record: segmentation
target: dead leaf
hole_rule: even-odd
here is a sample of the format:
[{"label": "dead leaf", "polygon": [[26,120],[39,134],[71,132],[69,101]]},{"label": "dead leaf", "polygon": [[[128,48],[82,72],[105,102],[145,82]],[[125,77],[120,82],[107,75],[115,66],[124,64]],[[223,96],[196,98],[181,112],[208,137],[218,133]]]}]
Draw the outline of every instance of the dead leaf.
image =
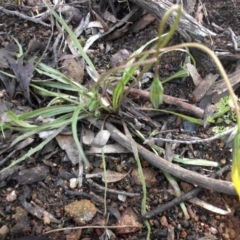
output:
[{"label": "dead leaf", "polygon": [[84,76],[84,70],[80,64],[78,64],[76,60],[72,58],[67,58],[63,60],[61,64],[63,67],[61,68],[61,72],[67,76],[69,78],[78,83],[82,83]]},{"label": "dead leaf", "polygon": [[125,226],[121,228],[117,228],[116,231],[117,234],[126,234],[135,232],[139,230],[143,227],[141,223],[138,222],[138,217],[136,213],[130,208],[126,208],[122,214],[121,218],[120,219],[116,224],[116,226]]},{"label": "dead leaf", "polygon": [[[117,144],[109,144],[104,146],[103,149],[103,150],[105,154],[112,153],[110,154],[123,153],[129,153],[130,151],[122,146],[122,145],[115,143]],[[90,148],[90,149],[85,152],[88,155],[100,153],[102,152],[101,148],[93,147]]]},{"label": "dead leaf", "polygon": [[133,32],[137,32],[145,28],[149,25],[154,21],[155,21],[156,17],[153,15],[149,13],[145,15],[140,19],[134,23],[131,27],[131,29]]},{"label": "dead leaf", "polygon": [[[15,79],[7,77],[6,75],[0,73],[0,79],[4,86],[7,93],[11,100],[13,96],[14,96],[16,87],[16,83]],[[0,64],[1,66],[1,62]]]},{"label": "dead leaf", "polygon": [[108,41],[113,40],[120,38],[126,34],[126,33],[129,29],[130,22],[129,24],[129,22],[127,23],[121,28],[116,29],[115,31],[109,34],[106,38]]},{"label": "dead leaf", "polygon": [[[209,117],[213,116],[216,111],[216,106],[212,104],[209,104],[209,102],[207,102],[207,106],[205,107],[204,114],[203,124],[204,128],[205,129],[210,126],[210,122],[208,120]],[[203,98],[202,100],[204,100]]]},{"label": "dead leaf", "polygon": [[[89,146],[91,146],[97,149],[105,147],[105,146],[109,139],[110,135],[109,131],[107,130],[103,130],[99,131],[95,137],[94,136],[94,132],[86,128],[82,128],[82,139],[83,143]],[[100,151],[101,153],[101,150]]]},{"label": "dead leaf", "polygon": [[106,32],[110,29],[109,28],[107,24],[96,12],[92,10],[92,12],[96,18],[98,22],[100,22],[103,28],[104,32]]},{"label": "dead leaf", "polygon": [[0,67],[4,68],[8,68],[10,64],[15,62],[15,58],[13,57],[15,57],[18,50],[18,48],[16,44],[12,43],[9,44],[9,45],[4,48],[0,49]]},{"label": "dead leaf", "polygon": [[101,172],[90,174],[86,174],[86,178],[94,178],[94,177],[98,178],[102,178],[102,181],[105,182],[105,180],[106,180],[108,184],[109,183],[116,182],[121,180],[129,174],[130,171],[130,169],[128,173],[119,173],[114,171],[108,170],[106,172],[106,179],[104,177],[104,173],[103,171]]},{"label": "dead leaf", "polygon": [[[158,183],[157,179],[155,177],[158,173],[154,170],[151,168],[143,168],[143,172],[144,176],[147,186],[149,186],[149,187],[157,185]],[[140,178],[138,171],[138,169],[134,169],[131,174],[134,180],[137,185],[141,185]]]},{"label": "dead leaf", "polygon": [[94,137],[94,132],[87,128],[83,127],[82,130],[81,134],[82,138],[82,142],[86,145],[90,145],[93,141]]},{"label": "dead leaf", "polygon": [[74,140],[72,136],[62,135],[55,136],[58,143],[61,148],[61,149],[65,150],[68,156],[68,157],[74,165],[78,163],[79,163],[80,154],[79,153],[78,149]]},{"label": "dead leaf", "polygon": [[120,173],[108,170],[106,172],[106,178],[105,180],[104,175],[103,173],[102,180],[103,182],[107,181],[108,183],[112,182],[116,182],[121,180],[128,175],[130,171],[127,173]]},{"label": "dead leaf", "polygon": [[101,28],[99,29],[103,28],[102,24],[98,21],[92,21],[88,24],[87,28]]},{"label": "dead leaf", "polygon": [[18,82],[19,86],[23,92],[23,94],[28,102],[32,105],[31,106],[33,105],[31,100],[30,98],[30,94],[29,85],[31,80],[32,80],[34,68],[34,60],[35,56],[31,57],[23,66],[23,56],[17,59],[17,63],[11,63],[11,67],[14,72],[15,75]]},{"label": "dead leaf", "polygon": [[101,148],[105,146],[108,141],[110,137],[110,132],[107,130],[101,130],[95,137],[90,145],[94,147],[96,147]]},{"label": "dead leaf", "polygon": [[213,75],[213,73],[212,75],[211,73],[207,75],[203,81],[201,81],[195,89],[192,94],[193,94],[197,102],[199,102],[207,93],[211,86],[212,86],[219,76],[218,74]]},{"label": "dead leaf", "polygon": [[193,64],[189,63],[187,63],[186,66],[188,72],[191,76],[194,84],[195,86],[199,85],[199,84],[202,80],[202,79],[196,68]]},{"label": "dead leaf", "polygon": [[118,22],[117,21],[116,17],[108,11],[106,9],[103,14],[103,18],[107,21],[114,23]]},{"label": "dead leaf", "polygon": [[65,206],[65,210],[66,214],[70,216],[77,224],[85,224],[93,218],[97,212],[97,209],[94,204],[90,201],[86,199],[83,199],[79,201],[75,201]]}]

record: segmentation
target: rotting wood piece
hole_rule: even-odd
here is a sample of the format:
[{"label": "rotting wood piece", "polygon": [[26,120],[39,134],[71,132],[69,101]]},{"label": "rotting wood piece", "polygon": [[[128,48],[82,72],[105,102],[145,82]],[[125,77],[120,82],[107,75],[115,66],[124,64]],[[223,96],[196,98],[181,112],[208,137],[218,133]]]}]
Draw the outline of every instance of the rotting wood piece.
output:
[{"label": "rotting wood piece", "polygon": [[[208,36],[216,36],[216,33],[213,32],[197,22],[194,18],[183,10],[182,16],[179,24],[177,28],[177,32],[188,42],[194,41],[195,42],[199,42],[203,43],[204,38]],[[166,11],[174,5],[170,2],[166,0],[130,0],[134,3],[140,6],[156,16],[161,20]],[[167,22],[171,27],[176,17],[176,12],[175,12],[168,18]]]}]

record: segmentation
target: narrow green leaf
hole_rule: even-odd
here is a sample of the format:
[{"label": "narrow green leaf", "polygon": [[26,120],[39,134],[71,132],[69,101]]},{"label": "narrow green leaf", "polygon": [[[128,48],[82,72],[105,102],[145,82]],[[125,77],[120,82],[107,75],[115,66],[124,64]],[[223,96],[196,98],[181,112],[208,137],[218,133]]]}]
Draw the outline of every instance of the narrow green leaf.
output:
[{"label": "narrow green leaf", "polygon": [[84,152],[81,144],[78,138],[77,129],[78,116],[81,111],[83,110],[84,106],[85,105],[79,104],[76,108],[73,114],[72,125],[72,127],[73,137],[79,151],[79,153],[83,160],[85,165],[85,168],[88,168],[90,164]]},{"label": "narrow green leaf", "polygon": [[36,127],[36,125],[32,125],[24,121],[19,119],[12,111],[8,111],[8,115],[11,120],[18,125],[18,126],[23,127],[26,129],[30,129]]}]

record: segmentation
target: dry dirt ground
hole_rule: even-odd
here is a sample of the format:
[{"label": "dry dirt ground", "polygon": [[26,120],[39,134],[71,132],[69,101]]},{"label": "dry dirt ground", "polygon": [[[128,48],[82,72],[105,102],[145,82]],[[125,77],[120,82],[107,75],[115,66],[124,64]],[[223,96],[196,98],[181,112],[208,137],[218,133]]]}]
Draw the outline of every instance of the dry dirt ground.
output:
[{"label": "dry dirt ground", "polygon": [[[5,179],[1,174],[0,185],[0,239],[14,239],[25,236],[43,236],[55,239],[146,239],[147,232],[141,212],[142,188],[138,176],[137,165],[132,153],[124,150],[117,152],[115,148],[106,154],[106,163],[110,178],[107,188],[112,190],[104,201],[104,183],[102,179],[103,163],[101,153],[92,150],[89,146],[84,146],[91,164],[91,170],[84,177],[83,184],[80,190],[76,187],[71,186],[73,180],[77,177],[78,164],[72,160],[71,154],[68,150],[71,146],[71,135],[63,135],[57,137],[41,150],[23,162]],[[189,216],[185,217],[178,203],[168,207],[160,213],[153,214],[149,219],[151,230],[151,239],[184,239],[188,240],[203,239],[235,240],[240,239],[240,205],[236,196],[229,195],[206,189],[200,189],[197,195],[198,200],[202,201],[200,205],[189,201],[185,202]],[[35,54],[39,57],[43,56],[42,61],[55,68],[63,68],[66,63],[62,57],[70,53],[68,48],[63,52],[64,40],[62,46],[58,45],[59,52],[55,53],[55,43],[60,31],[58,25],[51,29],[50,20],[46,20],[50,27],[35,23],[9,13],[5,13],[0,9],[0,47],[2,50],[14,42],[12,36],[21,44],[28,59]],[[159,21],[149,16],[133,19],[130,24],[124,27],[117,27],[113,32],[98,40],[91,46],[88,53],[100,74],[124,62],[130,54],[157,35]],[[144,174],[147,184],[147,211],[153,210],[174,200],[173,188],[161,170],[152,166],[146,159],[141,158]],[[240,7],[240,2],[234,1],[202,1],[205,5],[208,15],[203,17],[203,24],[214,31],[211,22],[224,29],[231,27],[237,36],[240,32],[240,15],[238,11]],[[185,157],[211,160],[222,164],[220,168],[231,165],[231,148],[219,139],[211,142],[190,145],[179,144],[172,152]],[[12,131],[4,139],[1,135],[0,168],[2,169],[24,154],[31,148],[39,144],[41,140],[36,135],[33,142],[25,147],[6,150],[7,146],[21,133]],[[183,79],[177,79],[164,85],[164,93],[177,98],[185,99],[192,105],[199,106],[192,95],[195,87],[191,77]],[[14,107],[21,109],[25,107],[34,108],[42,107],[48,105],[49,99],[40,99],[31,106],[21,90],[16,86],[12,88],[1,83],[1,92],[7,91],[7,97],[3,94],[2,98]],[[185,58],[183,54],[174,52],[164,56],[159,64],[159,74],[163,80],[178,71]],[[173,130],[172,136],[179,134],[179,129],[183,128],[188,129],[180,117],[162,114],[146,115],[163,130]],[[122,3],[115,1],[112,9],[107,1],[101,5],[99,1],[93,1],[91,6],[99,15],[105,12],[113,13],[116,11],[118,22],[134,8],[133,4]],[[37,14],[33,9],[39,1],[28,1],[24,2],[25,7],[7,1],[0,3],[0,7],[31,17]],[[222,48],[230,50],[234,57],[222,61],[228,74],[233,73],[238,65],[238,52],[226,45],[224,33],[218,43]],[[77,72],[74,63],[68,63],[73,66],[62,71],[86,86],[91,85],[91,80],[88,74],[79,67]],[[81,18],[85,18],[90,6],[84,1],[68,1],[65,6],[75,6],[81,13]],[[185,168],[205,175],[214,174],[219,168],[188,165]],[[80,13],[66,12],[64,18],[69,20],[69,25],[73,30],[77,27],[80,20],[76,17]],[[140,97],[131,96],[129,101],[134,101],[137,107],[148,107],[150,102]],[[197,187],[182,180],[177,180],[183,194]],[[193,136],[208,136],[210,129],[196,128],[194,133],[186,134]],[[83,32],[80,38],[85,44],[90,36],[89,29]],[[217,178],[228,181],[230,177],[230,168]],[[164,103],[160,109],[176,111],[176,106]],[[0,69],[13,74],[13,71],[2,63],[0,51]],[[207,69],[198,67],[199,73],[203,79],[209,73]],[[183,40],[177,35],[170,41],[171,46]],[[146,77],[147,81],[143,83],[142,89],[149,89],[151,78]],[[88,123],[83,121],[79,127],[83,131],[87,131]],[[41,79],[41,75],[34,72],[32,79]],[[153,127],[146,124],[146,132],[151,132]],[[194,16],[198,5],[197,1],[191,14]],[[90,21],[99,20],[92,13]],[[38,6],[38,12],[42,13],[46,10]],[[104,206],[105,202],[108,212],[104,215]],[[130,225],[135,227],[115,227],[123,225]],[[123,131],[118,122],[114,125]],[[127,108],[135,108],[129,102]],[[91,127],[93,134],[98,129]],[[111,139],[108,144],[116,144]],[[167,144],[161,146],[167,149]],[[77,18],[69,19],[73,15]],[[10,86],[14,83],[11,79]],[[189,1],[183,1],[185,5]],[[223,213],[218,209],[224,209]],[[214,211],[213,207],[219,208]],[[149,73],[153,72],[152,68]],[[4,161],[7,156],[8,160]]]}]

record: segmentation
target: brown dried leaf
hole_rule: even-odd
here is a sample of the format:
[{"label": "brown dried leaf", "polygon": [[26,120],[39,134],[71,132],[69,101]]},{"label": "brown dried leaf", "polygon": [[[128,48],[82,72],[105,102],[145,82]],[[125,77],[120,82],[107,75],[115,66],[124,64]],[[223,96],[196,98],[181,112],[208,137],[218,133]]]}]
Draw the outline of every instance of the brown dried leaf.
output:
[{"label": "brown dried leaf", "polygon": [[67,77],[72,79],[73,80],[78,83],[82,83],[84,75],[84,70],[80,64],[78,64],[76,60],[72,58],[67,58],[66,60],[65,58],[61,64],[63,67],[61,68],[61,72],[67,76]]},{"label": "brown dried leaf", "polygon": [[134,32],[137,32],[145,28],[149,25],[154,21],[155,21],[156,17],[153,15],[149,13],[145,15],[140,19],[133,24],[133,26],[131,26],[131,30]]},{"label": "brown dried leaf", "polygon": [[116,23],[117,21],[116,17],[108,11],[106,10],[105,12],[104,10],[103,17],[106,21],[109,21],[113,23]]},{"label": "brown dried leaf", "polygon": [[102,180],[103,182],[107,181],[109,183],[116,182],[121,180],[128,175],[130,171],[127,173],[120,173],[108,170],[106,172],[106,179],[104,178],[104,174],[102,171],[101,175],[102,173]]},{"label": "brown dried leaf", "polygon": [[217,79],[219,75],[217,74],[214,75],[210,73],[210,74],[207,75],[203,81],[201,81],[195,89],[192,94],[193,94],[197,102],[198,102],[206,95],[208,91]]},{"label": "brown dried leaf", "polygon": [[130,22],[129,24],[129,22],[127,23],[121,28],[116,29],[115,31],[109,34],[106,38],[108,41],[113,40],[120,38],[126,34],[126,33],[129,29]]},{"label": "brown dried leaf", "polygon": [[96,18],[98,22],[99,21],[100,22],[104,30],[104,32],[108,32],[109,28],[107,24],[96,12],[92,10],[92,12]]},{"label": "brown dried leaf", "polygon": [[[143,168],[143,172],[144,176],[147,186],[152,187],[150,186],[155,186],[158,182],[156,178],[155,177],[158,173],[154,170],[151,168]],[[138,171],[138,169],[134,169],[131,174],[134,179],[134,180],[136,184],[141,185],[140,179]]]}]

